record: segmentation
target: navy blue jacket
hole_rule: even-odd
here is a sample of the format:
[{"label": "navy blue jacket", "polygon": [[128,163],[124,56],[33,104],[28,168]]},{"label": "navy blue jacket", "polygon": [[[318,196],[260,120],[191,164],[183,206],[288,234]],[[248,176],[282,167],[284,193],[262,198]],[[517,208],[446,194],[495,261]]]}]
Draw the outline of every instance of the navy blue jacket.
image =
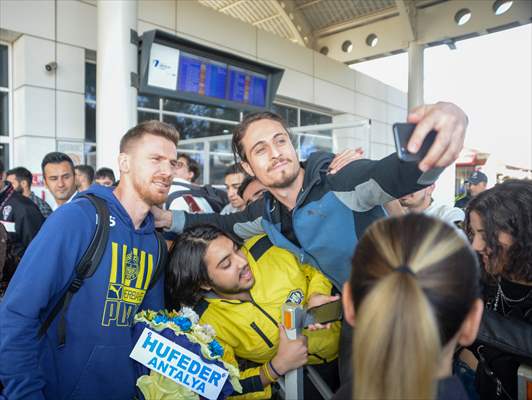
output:
[{"label": "navy blue jacket", "polygon": [[351,261],[358,240],[370,224],[385,215],[382,205],[395,199],[422,189],[436,180],[442,170],[432,170],[423,174],[418,168],[416,163],[400,162],[395,153],[379,161],[362,159],[354,161],[333,175],[326,173],[335,154],[320,152],[315,152],[301,165],[305,170],[303,188],[297,198],[296,205],[292,211],[292,228],[300,246],[296,245],[285,237],[281,231],[280,204],[268,191],[263,198],[251,204],[242,212],[228,215],[206,214],[189,214],[178,211],[173,212],[172,230],[179,231],[190,226],[207,223],[215,225],[227,232],[246,239],[254,235],[266,232],[274,245],[288,250],[295,254],[302,263],[308,263],[320,269],[340,291],[344,282],[349,278]]},{"label": "navy blue jacket", "polygon": [[96,211],[87,199],[79,198],[58,208],[46,221],[26,251],[0,305],[0,380],[5,386],[2,397],[9,399],[130,399],[135,395],[136,367],[129,355],[133,347],[131,325],[135,314],[139,308],[163,309],[163,278],[147,292],[148,285],[154,275],[158,254],[158,245],[154,230],[153,216],[149,214],[139,229],[135,229],[129,216],[110,188],[94,185],[86,193],[93,193],[107,202],[110,215],[108,244],[100,265],[92,277],[88,278],[73,297],[66,314],[66,344],[59,346],[57,328],[59,317],[54,320],[43,339],[37,338],[37,331],[52,308],[68,287],[74,275],[74,271],[94,234],[96,223]]}]

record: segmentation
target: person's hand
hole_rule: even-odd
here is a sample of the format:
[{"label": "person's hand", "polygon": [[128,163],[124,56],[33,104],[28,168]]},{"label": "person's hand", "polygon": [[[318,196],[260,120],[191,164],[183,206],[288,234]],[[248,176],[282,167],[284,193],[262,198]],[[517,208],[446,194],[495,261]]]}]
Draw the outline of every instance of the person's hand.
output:
[{"label": "person's hand", "polygon": [[356,149],[347,149],[338,154],[337,153],[329,166],[329,173],[334,174],[336,173],[348,164],[363,157],[365,151],[360,147]]},{"label": "person's hand", "polygon": [[171,211],[167,211],[157,206],[152,206],[150,210],[154,217],[154,221],[156,229],[157,228],[170,228],[172,223],[172,215]]},{"label": "person's hand", "polygon": [[383,206],[386,210],[389,216],[393,217],[396,216],[400,216],[406,214],[405,210],[401,205],[399,201],[400,200],[393,200],[383,204]]},{"label": "person's hand", "polygon": [[306,364],[308,360],[307,339],[305,336],[301,336],[294,340],[288,339],[283,325],[279,324],[279,344],[277,353],[271,361],[273,366],[276,371],[283,375],[290,371],[298,368]]},{"label": "person's hand", "polygon": [[[323,304],[338,300],[341,298],[338,295],[334,296],[329,296],[321,294],[313,294],[309,299],[307,303],[307,309],[313,308]],[[313,323],[315,324],[311,324],[307,327],[309,331],[314,331],[322,329],[330,329],[332,323],[323,324],[317,323]]]},{"label": "person's hand", "polygon": [[459,154],[463,147],[465,135],[465,131],[468,124],[468,119],[465,113],[458,107],[451,103],[440,102],[430,105],[424,105],[414,108],[409,114],[407,118],[408,122],[418,124],[410,139],[407,147],[409,152],[416,153],[421,146],[426,135],[432,130],[437,131],[436,139],[424,159],[419,162],[419,169],[424,172],[435,167],[446,167],[450,165],[458,158]]}]

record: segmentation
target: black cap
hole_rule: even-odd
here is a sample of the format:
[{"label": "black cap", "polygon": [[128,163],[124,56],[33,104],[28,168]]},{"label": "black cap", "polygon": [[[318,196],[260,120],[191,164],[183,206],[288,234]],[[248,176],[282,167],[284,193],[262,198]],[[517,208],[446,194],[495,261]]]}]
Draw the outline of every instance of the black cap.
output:
[{"label": "black cap", "polygon": [[483,173],[479,171],[476,171],[471,174],[471,176],[465,181],[471,184],[476,185],[482,182],[483,182],[487,183],[488,179],[486,175]]}]

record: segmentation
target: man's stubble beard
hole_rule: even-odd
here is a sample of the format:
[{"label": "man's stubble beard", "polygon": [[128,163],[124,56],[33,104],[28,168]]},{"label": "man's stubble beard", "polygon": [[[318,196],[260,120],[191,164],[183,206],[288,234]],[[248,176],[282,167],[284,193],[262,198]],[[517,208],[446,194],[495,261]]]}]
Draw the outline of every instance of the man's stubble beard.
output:
[{"label": "man's stubble beard", "polygon": [[301,167],[298,167],[294,172],[294,173],[290,175],[286,175],[281,181],[277,182],[273,182],[270,186],[271,188],[280,189],[285,189],[290,187],[296,180],[299,174]]},{"label": "man's stubble beard", "polygon": [[151,184],[151,182],[143,185],[143,184],[135,180],[133,182],[133,186],[141,199],[149,206],[158,206],[163,204],[166,200],[168,196],[168,192],[170,188],[169,188],[165,195],[154,194],[148,189]]}]

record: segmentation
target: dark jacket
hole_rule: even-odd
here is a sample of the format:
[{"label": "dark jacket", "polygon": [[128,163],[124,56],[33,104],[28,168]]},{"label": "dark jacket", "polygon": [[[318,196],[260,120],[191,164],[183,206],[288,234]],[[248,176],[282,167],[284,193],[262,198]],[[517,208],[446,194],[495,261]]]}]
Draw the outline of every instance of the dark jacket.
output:
[{"label": "dark jacket", "polygon": [[466,209],[468,204],[472,198],[469,194],[467,194],[460,197],[459,197],[456,199],[454,207],[464,210]]},{"label": "dark jacket", "polygon": [[33,202],[16,191],[9,182],[5,181],[0,192],[0,219],[6,230],[8,235],[7,252],[9,252],[6,263],[3,268],[0,274],[2,287],[6,286],[9,282],[16,268],[26,249],[39,230],[44,220],[44,218],[37,207]]},{"label": "dark jacket", "polygon": [[[21,257],[29,244],[39,230],[44,220],[42,215],[36,205],[29,199],[25,197],[12,188],[12,184],[6,181],[0,192],[0,218],[9,234],[10,240],[14,248],[17,255]],[[9,224],[10,222],[15,224]]]},{"label": "dark jacket", "polygon": [[[310,264],[321,270],[333,283],[339,291],[351,272],[350,261],[357,243],[367,227],[373,222],[385,215],[382,205],[390,201],[421,189],[435,181],[442,170],[433,170],[423,174],[418,168],[416,163],[400,162],[395,153],[379,161],[362,159],[350,163],[334,175],[328,174],[328,168],[335,154],[330,153],[315,152],[302,165],[305,171],[303,188],[298,196],[295,208],[290,213],[288,227],[286,219],[282,221],[282,205],[267,191],[263,198],[249,205],[243,212],[220,216],[215,214],[187,214],[175,212],[172,229],[179,231],[189,226],[208,223],[216,225],[225,231],[245,239],[265,231],[274,245],[288,250],[297,256],[300,262]],[[286,235],[287,231],[294,233],[290,240]]]},{"label": "dark jacket", "polygon": [[[500,399],[517,398],[517,370],[521,364],[532,365],[532,290],[530,286],[517,283],[501,278],[494,288],[487,286],[484,291],[484,298],[486,305],[476,342],[471,348],[479,360],[479,365],[476,372],[476,385],[481,399]],[[503,298],[501,294],[513,300],[509,301]]]}]

